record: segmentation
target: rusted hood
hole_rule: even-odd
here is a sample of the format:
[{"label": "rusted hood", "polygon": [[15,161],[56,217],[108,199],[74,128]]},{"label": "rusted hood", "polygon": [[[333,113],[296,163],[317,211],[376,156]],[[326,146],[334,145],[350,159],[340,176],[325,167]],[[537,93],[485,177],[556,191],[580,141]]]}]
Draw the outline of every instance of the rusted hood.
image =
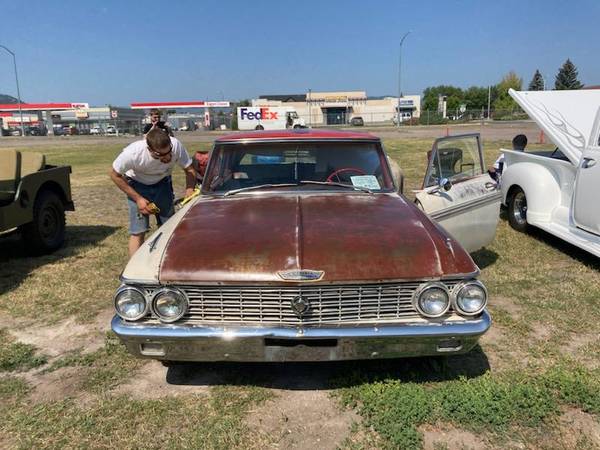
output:
[{"label": "rusted hood", "polygon": [[191,208],[175,229],[165,250],[159,276],[161,282],[282,282],[277,271],[299,269],[321,270],[325,272],[322,282],[372,281],[437,277],[473,272],[477,269],[470,257],[455,240],[449,239],[419,210],[398,195],[370,195],[349,193],[329,195],[277,195],[245,196],[217,199],[204,199]]}]

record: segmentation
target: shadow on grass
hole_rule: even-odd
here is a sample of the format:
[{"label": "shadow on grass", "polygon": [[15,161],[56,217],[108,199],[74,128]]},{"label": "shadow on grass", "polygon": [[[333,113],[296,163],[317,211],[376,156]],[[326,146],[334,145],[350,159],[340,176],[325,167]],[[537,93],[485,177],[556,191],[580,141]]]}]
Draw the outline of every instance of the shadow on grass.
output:
[{"label": "shadow on grass", "polygon": [[271,388],[293,390],[317,390],[349,387],[379,380],[397,380],[403,382],[422,383],[457,379],[461,377],[474,378],[482,375],[490,369],[487,357],[477,345],[472,351],[466,354],[447,357],[432,357],[335,362],[301,363],[297,362],[275,363],[182,363],[169,367],[166,378],[167,383],[175,385],[203,386],[208,385],[250,385]]},{"label": "shadow on grass", "polygon": [[7,236],[0,237],[0,295],[10,291],[14,289],[37,268],[78,254],[85,248],[94,246],[116,232],[120,227],[101,225],[93,226],[67,226],[65,246],[51,254],[38,256],[31,256],[26,249],[18,232]]},{"label": "shadow on grass", "polygon": [[490,250],[486,248],[483,248],[475,252],[471,253],[473,259],[480,269],[484,269],[494,264],[497,260],[499,256],[495,251]]},{"label": "shadow on grass", "polygon": [[[600,271],[600,259],[592,254],[581,249],[539,228],[529,226],[527,230],[527,235],[539,241],[547,244],[551,246],[582,264],[595,270]],[[507,220],[506,215],[500,215],[502,219]]]}]

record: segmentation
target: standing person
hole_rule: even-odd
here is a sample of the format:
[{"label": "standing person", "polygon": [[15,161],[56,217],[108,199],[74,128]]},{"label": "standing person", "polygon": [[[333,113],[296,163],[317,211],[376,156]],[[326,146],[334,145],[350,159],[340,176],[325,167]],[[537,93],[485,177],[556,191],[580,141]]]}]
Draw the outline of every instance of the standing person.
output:
[{"label": "standing person", "polygon": [[186,178],[186,197],[193,194],[196,181],[195,173],[191,159],[182,143],[160,128],[152,128],[144,139],[134,142],[126,147],[114,161],[110,175],[112,181],[128,196],[129,220],[129,257],[144,243],[146,232],[150,230],[149,221],[149,215],[155,215],[158,225],[162,225],[174,213],[173,202],[174,198],[171,177],[173,169],[176,164],[184,170]]},{"label": "standing person", "polygon": [[[500,175],[502,174],[504,162],[504,153],[502,153],[495,162],[489,169],[488,172],[492,178],[496,181],[498,181]],[[525,151],[526,146],[528,142],[527,138],[524,134],[520,134],[513,137],[512,144],[513,150],[521,151]]]},{"label": "standing person", "polygon": [[150,123],[145,125],[143,131],[144,136],[153,128],[159,128],[163,129],[167,131],[169,135],[173,136],[172,130],[167,126],[165,122],[161,120],[161,113],[159,109],[153,108],[150,112]]}]

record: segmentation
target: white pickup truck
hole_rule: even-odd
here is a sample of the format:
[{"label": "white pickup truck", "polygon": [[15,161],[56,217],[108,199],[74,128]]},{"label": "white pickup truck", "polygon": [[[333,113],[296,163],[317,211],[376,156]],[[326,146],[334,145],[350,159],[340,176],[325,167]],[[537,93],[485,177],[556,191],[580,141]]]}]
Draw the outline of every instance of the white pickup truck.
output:
[{"label": "white pickup truck", "polygon": [[510,94],[538,125],[555,146],[547,151],[521,152],[503,149],[505,158],[501,184],[503,202],[508,208],[508,218],[512,227],[523,232],[529,226],[538,227],[600,258],[600,90],[548,91],[537,91],[519,92],[510,89]]}]

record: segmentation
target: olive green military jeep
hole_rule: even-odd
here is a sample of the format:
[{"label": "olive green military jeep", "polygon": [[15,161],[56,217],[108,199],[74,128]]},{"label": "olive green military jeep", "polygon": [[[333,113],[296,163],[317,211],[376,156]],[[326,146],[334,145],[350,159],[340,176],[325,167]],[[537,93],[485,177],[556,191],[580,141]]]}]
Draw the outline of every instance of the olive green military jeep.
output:
[{"label": "olive green military jeep", "polygon": [[74,211],[74,205],[71,197],[70,180],[71,166],[54,166],[46,164],[44,154],[3,149],[0,152],[0,236],[17,230],[21,232],[25,244],[30,251],[38,254],[52,252],[63,245],[65,233],[65,210]]}]

